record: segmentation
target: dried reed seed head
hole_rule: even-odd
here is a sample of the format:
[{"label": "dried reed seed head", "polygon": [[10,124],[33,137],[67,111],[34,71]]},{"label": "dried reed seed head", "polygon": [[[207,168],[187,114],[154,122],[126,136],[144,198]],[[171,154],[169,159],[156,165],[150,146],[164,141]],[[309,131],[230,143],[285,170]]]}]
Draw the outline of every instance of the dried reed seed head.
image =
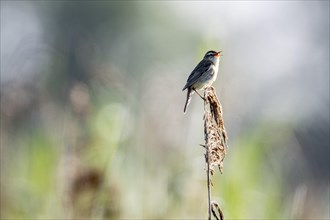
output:
[{"label": "dried reed seed head", "polygon": [[204,131],[206,146],[209,152],[208,159],[210,172],[212,176],[216,165],[219,169],[222,174],[223,168],[223,161],[226,155],[227,141],[228,138],[225,129],[222,114],[222,108],[220,103],[215,93],[215,89],[213,87],[209,87],[205,89],[204,96],[206,101],[204,103]]}]

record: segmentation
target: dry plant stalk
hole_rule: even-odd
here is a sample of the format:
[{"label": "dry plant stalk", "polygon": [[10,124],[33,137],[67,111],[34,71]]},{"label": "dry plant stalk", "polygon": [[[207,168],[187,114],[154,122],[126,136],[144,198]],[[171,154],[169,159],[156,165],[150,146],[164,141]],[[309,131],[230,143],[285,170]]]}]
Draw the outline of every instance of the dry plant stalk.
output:
[{"label": "dry plant stalk", "polygon": [[[216,202],[211,202],[211,198],[210,185],[211,183],[210,178],[210,174],[213,175],[214,171],[214,167],[217,166],[220,172],[223,173],[223,161],[226,155],[227,145],[227,136],[226,131],[224,125],[222,114],[222,107],[216,95],[214,87],[209,87],[205,89],[204,98],[204,127],[205,143],[206,155],[205,155],[207,166],[207,175],[208,191],[209,215],[208,219],[211,219],[211,210],[214,218],[223,220],[223,214],[219,206]],[[218,215],[216,214],[216,210],[218,211]]]},{"label": "dry plant stalk", "polygon": [[212,211],[213,216],[218,220],[224,220],[223,212],[222,211],[219,206],[217,202],[213,201],[212,201],[211,205]]},{"label": "dry plant stalk", "polygon": [[204,123],[205,145],[208,150],[209,148],[209,161],[210,171],[213,176],[214,166],[218,166],[221,173],[223,172],[223,161],[225,157],[226,153],[227,145],[227,134],[224,125],[222,114],[222,107],[216,95],[214,87],[209,87],[205,89],[204,99],[205,97],[204,108]]}]

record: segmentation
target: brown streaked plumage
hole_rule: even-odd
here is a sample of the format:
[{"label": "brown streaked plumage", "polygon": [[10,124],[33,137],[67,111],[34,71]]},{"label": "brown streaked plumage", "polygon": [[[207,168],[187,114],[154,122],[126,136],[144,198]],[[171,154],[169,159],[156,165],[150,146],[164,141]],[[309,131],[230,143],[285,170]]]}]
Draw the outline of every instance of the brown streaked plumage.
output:
[{"label": "brown streaked plumage", "polygon": [[191,73],[188,78],[183,90],[187,89],[187,95],[185,104],[184,108],[184,112],[187,112],[186,111],[191,99],[191,97],[195,91],[202,99],[203,97],[196,91],[212,85],[212,83],[216,80],[217,76],[218,69],[219,63],[219,59],[221,51],[217,52],[212,50],[206,53],[203,59],[198,64]]}]

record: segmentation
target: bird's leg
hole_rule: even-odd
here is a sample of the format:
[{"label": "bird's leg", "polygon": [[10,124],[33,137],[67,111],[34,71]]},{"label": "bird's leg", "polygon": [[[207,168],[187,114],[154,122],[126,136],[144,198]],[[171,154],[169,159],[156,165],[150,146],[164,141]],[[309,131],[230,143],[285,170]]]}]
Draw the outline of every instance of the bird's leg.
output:
[{"label": "bird's leg", "polygon": [[205,101],[206,101],[204,97],[199,94],[196,89],[192,89]]}]

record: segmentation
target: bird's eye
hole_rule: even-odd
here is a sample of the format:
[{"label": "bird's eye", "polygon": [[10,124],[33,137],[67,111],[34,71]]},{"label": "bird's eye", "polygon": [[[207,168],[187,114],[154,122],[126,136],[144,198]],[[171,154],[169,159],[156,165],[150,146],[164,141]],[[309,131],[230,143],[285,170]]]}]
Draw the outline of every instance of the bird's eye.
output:
[{"label": "bird's eye", "polygon": [[210,52],[207,52],[205,56],[208,57],[214,57],[216,53],[217,52],[212,51],[208,51]]}]

